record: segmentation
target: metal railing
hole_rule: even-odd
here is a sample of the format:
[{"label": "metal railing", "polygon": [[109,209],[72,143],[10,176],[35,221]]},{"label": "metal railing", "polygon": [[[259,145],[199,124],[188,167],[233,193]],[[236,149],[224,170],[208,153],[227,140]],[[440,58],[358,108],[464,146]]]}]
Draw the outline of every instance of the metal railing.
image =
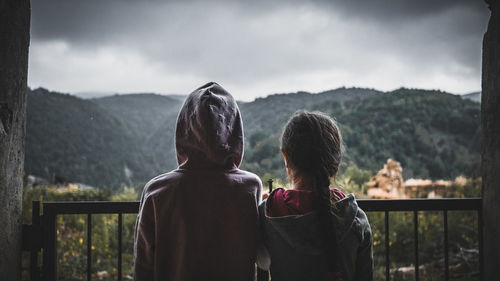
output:
[{"label": "metal railing", "polygon": [[358,200],[358,205],[366,212],[384,212],[385,243],[385,259],[386,281],[390,280],[389,255],[390,251],[389,242],[389,212],[394,212],[409,211],[413,212],[414,237],[415,265],[414,263],[415,273],[415,280],[419,281],[419,271],[418,220],[418,211],[442,211],[443,215],[444,263],[444,276],[445,280],[449,280],[449,263],[448,218],[448,211],[477,211],[478,217],[479,264],[480,266],[479,270],[480,280],[482,280],[482,225],[481,198],[447,198],[445,199],[380,199]]},{"label": "metal railing", "polygon": [[[31,252],[30,265],[30,276],[32,281],[39,280],[49,281],[57,279],[57,248],[56,219],[58,215],[75,214],[87,214],[87,262],[86,273],[87,280],[91,280],[92,266],[92,214],[118,214],[118,238],[117,260],[118,281],[122,280],[122,215],[137,213],[139,208],[139,201],[119,202],[43,202],[43,215],[40,215],[40,202],[33,201],[32,225],[23,225],[23,249]],[[390,264],[389,255],[390,251],[389,230],[389,212],[395,212],[406,211],[413,212],[414,238],[414,255],[415,281],[419,281],[419,257],[418,214],[422,211],[441,211],[443,215],[444,263],[444,279],[449,281],[448,211],[461,210],[468,210],[477,211],[478,215],[479,251],[479,267],[480,280],[482,280],[482,231],[481,198],[468,198],[466,199],[405,199],[387,200],[383,199],[369,200],[358,200],[358,205],[366,212],[384,212],[385,244],[385,274],[386,280],[390,280]],[[266,271],[258,270],[257,273],[259,281],[269,279]],[[39,265],[39,253],[43,249],[42,265]],[[268,186],[272,189],[271,181]]]},{"label": "metal railing", "polygon": [[[91,280],[92,264],[91,256],[92,250],[92,214],[118,214],[118,260],[117,264],[118,274],[118,280],[122,281],[122,244],[123,214],[131,214],[138,213],[139,207],[139,201],[128,201],[124,202],[106,201],[92,202],[88,201],[72,202],[43,202],[43,215],[40,215],[40,201],[33,201],[32,216],[32,225],[23,225],[23,249],[31,252],[30,263],[30,280],[35,281],[42,280],[46,281],[53,280],[57,280],[57,251],[56,218],[58,215],[77,214],[87,214],[87,280]],[[43,248],[42,265],[38,264],[38,256]]]}]

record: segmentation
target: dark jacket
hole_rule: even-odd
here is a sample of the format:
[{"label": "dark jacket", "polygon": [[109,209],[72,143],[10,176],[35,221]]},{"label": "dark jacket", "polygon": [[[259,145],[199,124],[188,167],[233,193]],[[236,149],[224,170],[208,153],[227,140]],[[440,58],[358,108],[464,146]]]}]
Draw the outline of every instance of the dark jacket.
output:
[{"label": "dark jacket", "polygon": [[[266,216],[266,209],[267,199],[259,207],[259,213],[261,218],[262,238],[265,249],[261,250],[259,256],[259,266],[265,268],[269,267],[273,281],[314,280],[322,281],[327,280],[328,269],[326,263],[325,242],[322,238],[318,215],[315,211],[304,214],[275,217]],[[372,233],[366,215],[358,206],[352,193],[343,199],[335,203],[337,219],[335,219],[336,233],[339,242],[338,257],[340,269],[340,275],[343,281],[373,281]],[[266,254],[270,257],[270,261],[266,259]]]},{"label": "dark jacket", "polygon": [[258,218],[258,204],[260,203],[261,183],[258,177],[248,172],[238,169],[243,155],[243,129],[239,110],[232,96],[216,83],[209,83],[196,90],[188,96],[178,116],[176,131],[176,149],[179,166],[176,170],[156,177],[146,184],[142,195],[136,227],[134,250],[134,280],[142,281],[155,280],[162,281],[177,280],[181,281],[198,280],[254,280]]}]

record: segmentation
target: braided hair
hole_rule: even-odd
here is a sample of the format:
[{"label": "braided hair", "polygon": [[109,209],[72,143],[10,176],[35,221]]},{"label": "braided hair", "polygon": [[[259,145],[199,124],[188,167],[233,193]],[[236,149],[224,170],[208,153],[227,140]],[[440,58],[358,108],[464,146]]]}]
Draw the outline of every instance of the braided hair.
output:
[{"label": "braided hair", "polygon": [[337,259],[337,251],[338,247],[337,238],[335,234],[335,224],[334,215],[332,211],[334,201],[340,198],[332,198],[330,191],[330,178],[335,178],[343,155],[342,148],[342,139],[340,131],[335,121],[327,115],[320,112],[313,112],[297,111],[290,119],[286,125],[281,140],[281,147],[287,158],[287,164],[294,172],[294,178],[298,178],[305,177],[309,178],[312,185],[313,195],[313,207],[318,213],[327,248],[327,264],[330,272],[334,272],[338,271]]}]

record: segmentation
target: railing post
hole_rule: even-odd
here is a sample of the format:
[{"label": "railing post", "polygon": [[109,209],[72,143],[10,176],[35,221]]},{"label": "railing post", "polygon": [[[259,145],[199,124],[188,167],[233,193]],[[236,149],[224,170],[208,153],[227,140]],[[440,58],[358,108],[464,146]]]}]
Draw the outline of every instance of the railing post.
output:
[{"label": "railing post", "polygon": [[56,231],[56,214],[54,210],[46,204],[44,204],[43,209],[44,234],[45,234],[43,238],[44,242],[43,249],[43,281],[52,281],[57,280],[57,253],[56,244],[57,240]]},{"label": "railing post", "polygon": [[412,213],[414,213],[414,236],[415,256],[415,280],[418,281],[419,281],[419,258],[418,235],[418,211],[416,210]]},{"label": "railing post", "polygon": [[478,211],[478,236],[479,260],[479,268],[480,276],[479,280],[482,281],[484,280],[484,272],[483,245],[483,222],[482,209],[481,209],[479,210]]},{"label": "railing post", "polygon": [[385,248],[386,276],[386,281],[389,281],[390,279],[390,259],[389,254],[390,249],[389,240],[389,212],[387,211],[385,211],[385,220],[384,218],[385,226]]},{"label": "railing post", "polygon": [[40,268],[38,262],[38,254],[41,248],[42,234],[41,228],[40,213],[40,201],[32,201],[32,225],[23,225],[23,248],[30,251],[30,281],[40,281]]},{"label": "railing post", "polygon": [[268,281],[269,279],[269,272],[258,267],[257,268],[257,281]]},{"label": "railing post", "polygon": [[92,215],[89,213],[87,216],[87,281],[90,281],[91,279],[91,273],[92,249]]},{"label": "railing post", "polygon": [[122,213],[119,213],[118,216],[118,271],[118,281],[122,281],[122,235],[123,221],[122,217],[123,217]]},{"label": "railing post", "polygon": [[448,254],[449,249],[448,242],[449,244],[448,237],[448,212],[447,210],[443,210],[443,217],[444,237],[444,255],[445,277],[445,281],[449,281],[449,252]]}]

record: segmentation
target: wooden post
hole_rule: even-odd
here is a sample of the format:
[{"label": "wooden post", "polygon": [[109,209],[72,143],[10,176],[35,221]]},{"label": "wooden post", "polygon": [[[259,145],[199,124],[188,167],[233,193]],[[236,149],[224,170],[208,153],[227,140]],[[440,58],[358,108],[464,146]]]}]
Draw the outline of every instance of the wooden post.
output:
[{"label": "wooden post", "polygon": [[500,269],[498,255],[500,252],[500,210],[500,1],[496,0],[486,0],[490,6],[491,15],[487,31],[484,36],[483,45],[482,80],[482,101],[481,105],[482,131],[482,170],[483,188],[482,192],[483,200],[482,209],[483,231],[483,253],[482,258],[483,273],[482,280],[497,280],[500,275]]},{"label": "wooden post", "polygon": [[22,198],[24,163],[25,114],[26,100],[28,52],[30,34],[30,0],[0,0],[0,205],[2,209],[0,216],[0,280],[21,280],[21,262]]}]

